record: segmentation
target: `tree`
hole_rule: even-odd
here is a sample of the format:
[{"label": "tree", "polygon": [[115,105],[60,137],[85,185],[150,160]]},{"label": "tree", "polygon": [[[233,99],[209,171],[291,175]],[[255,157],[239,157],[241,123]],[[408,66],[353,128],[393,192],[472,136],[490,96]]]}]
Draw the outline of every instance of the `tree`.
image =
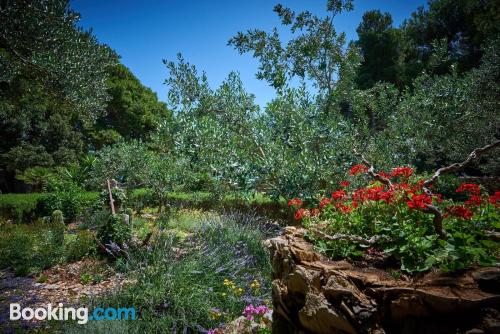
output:
[{"label": "tree", "polygon": [[347,53],[354,51],[350,49],[345,50],[345,34],[336,32],[332,21],[336,15],[344,10],[352,10],[352,1],[328,1],[327,9],[331,15],[321,18],[307,11],[297,13],[279,4],[275,6],[274,10],[280,18],[282,24],[289,27],[294,38],[290,39],[285,46],[281,41],[276,28],[270,34],[260,30],[250,30],[245,33],[239,32],[227,43],[234,46],[241,54],[253,51],[253,56],[259,59],[260,63],[257,78],[265,80],[272,86],[279,90],[284,88],[292,77],[296,76],[302,79],[309,79],[318,90],[328,96],[333,91],[337,74]]},{"label": "tree", "polygon": [[[405,71],[408,78],[407,84],[425,69],[438,74],[448,73],[450,64],[457,63],[457,69],[459,73],[465,72],[479,65],[482,57],[484,44],[488,39],[493,38],[499,33],[500,7],[498,1],[466,0],[429,0],[427,10],[422,7],[411,14],[411,18],[405,21],[402,27],[409,46],[405,61],[407,63]],[[434,64],[433,68],[429,68],[429,63],[432,55],[436,50],[436,42],[445,40],[448,57],[439,64]]]},{"label": "tree", "polygon": [[122,63],[108,68],[107,91],[111,99],[107,102],[105,115],[98,118],[96,124],[89,129],[87,133],[89,140],[94,148],[98,149],[105,145],[109,145],[117,142],[123,139],[127,140],[134,139],[148,140],[150,136],[157,128],[161,121],[171,122],[172,114],[167,108],[165,103],[158,101],[156,94],[150,89],[142,85],[138,79]]},{"label": "tree", "polygon": [[0,172],[11,182],[16,171],[36,166],[48,166],[64,164],[74,161],[85,151],[82,129],[85,125],[92,124],[104,111],[108,95],[106,86],[107,68],[117,63],[117,55],[107,46],[99,44],[95,37],[77,26],[79,14],[69,9],[69,2],[65,0],[50,1],[46,0],[26,1],[0,1]]},{"label": "tree", "polygon": [[38,0],[32,1],[18,0],[16,1],[2,1],[0,8],[0,70],[1,76],[0,81],[10,83],[17,77],[21,76],[40,83],[46,90],[55,96],[71,103],[71,107],[76,110],[81,120],[92,122],[104,109],[107,98],[106,85],[106,74],[107,66],[117,63],[117,56],[109,47],[99,44],[95,37],[89,32],[84,31],[76,25],[80,15],[69,8],[69,0]]},{"label": "tree", "polygon": [[166,82],[169,88],[168,96],[170,105],[176,116],[172,132],[167,138],[173,138],[173,142],[171,154],[177,157],[184,157],[192,172],[209,175],[216,185],[217,189],[211,189],[221,194],[226,190],[247,190],[251,188],[257,173],[256,160],[263,159],[264,155],[259,139],[259,133],[255,132],[254,123],[257,116],[258,107],[254,102],[254,96],[244,90],[239,74],[232,71],[218,89],[212,90],[204,73],[199,75],[195,66],[185,61],[182,56],[178,55],[178,62],[164,61],[169,71],[170,75]]},{"label": "tree", "polygon": [[392,28],[392,16],[388,13],[382,14],[379,10],[367,11],[363,16],[363,20],[358,27],[357,31],[359,38],[356,44],[359,47],[363,60],[358,70],[358,75],[356,80],[359,87],[363,89],[370,88],[377,82],[388,82],[402,88],[403,52],[404,44],[402,30]]}]

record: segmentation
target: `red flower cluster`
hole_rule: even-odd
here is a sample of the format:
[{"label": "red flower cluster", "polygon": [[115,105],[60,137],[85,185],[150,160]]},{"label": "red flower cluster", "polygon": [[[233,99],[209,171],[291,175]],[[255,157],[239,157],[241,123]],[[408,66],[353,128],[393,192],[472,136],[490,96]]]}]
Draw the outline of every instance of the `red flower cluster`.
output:
[{"label": "red flower cluster", "polygon": [[432,204],[432,199],[429,195],[425,194],[413,194],[410,199],[410,201],[407,201],[407,204],[410,209],[426,209],[426,208],[428,204]]},{"label": "red flower cluster", "polygon": [[368,200],[376,201],[381,199],[381,194],[384,188],[383,186],[374,186],[376,187],[364,188],[359,189],[354,192],[352,197],[354,201],[363,202],[367,201]]},{"label": "red flower cluster", "polygon": [[328,198],[323,198],[320,202],[319,206],[321,209],[325,207],[331,203],[331,200]]},{"label": "red flower cluster", "polygon": [[359,164],[350,168],[349,174],[353,176],[354,175],[356,175],[367,172],[369,168],[364,165]]},{"label": "red flower cluster", "polygon": [[336,203],[336,209],[343,213],[348,213],[352,211],[353,209],[352,207],[345,205],[342,203]]},{"label": "red flower cluster", "polygon": [[413,173],[413,169],[408,167],[397,167],[392,170],[391,175],[393,177],[397,177],[402,176],[407,178],[410,177]]},{"label": "red flower cluster", "polygon": [[302,202],[303,203],[301,199],[297,198],[294,198],[288,201],[288,206],[296,206],[298,207],[302,206]]},{"label": "red flower cluster", "polygon": [[482,199],[480,195],[471,195],[469,199],[466,201],[465,202],[466,205],[471,206],[480,206],[482,203]]},{"label": "red flower cluster", "polygon": [[462,183],[456,190],[456,192],[466,192],[470,193],[474,195],[480,195],[481,191],[480,186],[476,184],[466,183]]},{"label": "red flower cluster", "polygon": [[452,206],[448,208],[448,211],[454,216],[469,220],[472,218],[473,214],[469,209],[464,206]]},{"label": "red flower cluster", "polygon": [[311,214],[309,210],[307,209],[301,208],[295,213],[294,218],[297,220],[299,220],[303,218],[304,217],[309,217]]},{"label": "red flower cluster", "polygon": [[391,177],[391,175],[383,171],[379,171],[378,174],[383,177],[387,179],[390,179]]},{"label": "red flower cluster", "polygon": [[340,186],[344,188],[348,187],[350,184],[350,182],[348,181],[342,181],[341,183],[340,181]]},{"label": "red flower cluster", "polygon": [[339,190],[332,193],[332,199],[334,200],[338,200],[342,199],[347,196],[347,194],[345,190]]},{"label": "red flower cluster", "polygon": [[500,201],[500,191],[496,191],[495,194],[489,196],[488,200],[489,202],[490,203],[496,206],[498,206]]}]

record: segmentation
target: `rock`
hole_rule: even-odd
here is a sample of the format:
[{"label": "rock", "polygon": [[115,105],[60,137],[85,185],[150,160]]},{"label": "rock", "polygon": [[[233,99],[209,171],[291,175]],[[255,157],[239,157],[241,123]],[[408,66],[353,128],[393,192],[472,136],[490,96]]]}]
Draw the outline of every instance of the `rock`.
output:
[{"label": "rock", "polygon": [[493,293],[500,294],[500,268],[490,268],[488,269],[484,269],[474,273],[473,277],[477,283],[481,290]]},{"label": "rock", "polygon": [[484,309],[494,310],[500,308],[500,296],[497,289],[500,269],[496,268],[474,269],[457,274],[448,274],[430,273],[414,278],[405,277],[397,280],[386,272],[375,268],[357,267],[345,261],[332,261],[315,252],[313,246],[304,239],[305,232],[302,228],[286,227],[283,235],[265,242],[270,251],[273,274],[273,333],[366,333],[370,334],[399,333],[451,332],[482,331],[486,333],[499,333],[498,313],[490,312],[485,317]]},{"label": "rock", "polygon": [[466,334],[482,334],[486,333],[484,331],[480,329],[475,328],[470,330],[469,330],[464,333]]},{"label": "rock", "polygon": [[345,333],[355,334],[356,332],[352,325],[339,314],[335,312],[333,308],[332,308],[321,293],[307,293],[305,306],[299,312],[299,320],[301,325],[310,333],[324,334]]}]

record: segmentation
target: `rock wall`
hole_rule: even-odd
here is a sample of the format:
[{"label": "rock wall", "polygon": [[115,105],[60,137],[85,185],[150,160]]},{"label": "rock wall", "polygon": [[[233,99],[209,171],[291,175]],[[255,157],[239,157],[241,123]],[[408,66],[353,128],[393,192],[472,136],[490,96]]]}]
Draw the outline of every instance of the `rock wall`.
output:
[{"label": "rock wall", "polygon": [[270,250],[273,272],[273,333],[379,333],[500,333],[500,286],[500,268],[481,268],[453,275],[430,273],[413,280],[395,279],[385,271],[373,268],[358,268],[344,261],[330,261],[314,251],[313,246],[304,239],[304,230],[299,228],[286,227],[283,235],[265,242]]}]

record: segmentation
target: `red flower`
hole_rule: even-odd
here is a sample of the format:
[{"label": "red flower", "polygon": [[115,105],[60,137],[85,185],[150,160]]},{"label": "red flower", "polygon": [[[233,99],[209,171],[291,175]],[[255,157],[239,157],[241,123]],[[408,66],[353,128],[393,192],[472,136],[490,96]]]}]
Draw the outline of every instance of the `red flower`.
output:
[{"label": "red flower", "polygon": [[481,192],[480,186],[476,184],[466,183],[462,183],[456,190],[456,192],[468,192],[474,195],[479,195]]},{"label": "red flower", "polygon": [[452,206],[448,208],[448,209],[451,214],[457,217],[469,220],[472,218],[473,214],[469,209],[463,206]]},{"label": "red flower", "polygon": [[379,175],[387,179],[390,179],[391,177],[391,175],[383,171],[378,172]]},{"label": "red flower", "polygon": [[358,208],[358,206],[359,206],[357,201],[352,201],[351,205],[352,205],[353,208]]},{"label": "red flower", "polygon": [[482,204],[482,200],[481,196],[477,195],[471,195],[469,199],[466,201],[465,202],[466,205],[473,206],[480,206]]},{"label": "red flower", "polygon": [[315,217],[315,216],[319,215],[320,211],[318,208],[313,208],[310,213],[311,213],[311,217]]},{"label": "red flower", "polygon": [[379,195],[379,200],[385,201],[386,203],[390,203],[393,199],[393,195],[394,191],[392,190],[388,190],[390,191],[380,192]]},{"label": "red flower", "polygon": [[413,173],[413,169],[408,167],[397,167],[392,170],[391,175],[392,177],[396,177],[403,176],[407,178],[411,176]]},{"label": "red flower", "polygon": [[337,200],[344,198],[347,194],[345,190],[339,190],[332,193],[332,199]]},{"label": "red flower", "polygon": [[419,195],[412,195],[410,201],[407,201],[407,204],[410,209],[426,209],[427,205],[432,203],[432,198],[426,194],[421,194]]},{"label": "red flower", "polygon": [[348,181],[342,181],[341,183],[340,181],[340,186],[344,188],[349,186],[350,184],[350,182]]},{"label": "red flower", "polygon": [[336,206],[337,209],[343,213],[348,213],[352,211],[353,209],[353,208],[348,206],[341,203],[337,203]]},{"label": "red flower", "polygon": [[327,198],[325,198],[321,200],[319,206],[321,209],[325,207],[330,204],[331,200]]},{"label": "red flower", "polygon": [[299,220],[303,218],[304,217],[309,217],[310,215],[310,211],[308,209],[300,208],[295,214],[294,218],[297,220]]},{"label": "red flower", "polygon": [[349,174],[352,175],[356,175],[367,172],[369,168],[364,165],[359,164],[350,168]]},{"label": "red flower", "polygon": [[496,191],[494,195],[490,195],[488,199],[489,203],[494,204],[492,205],[498,206],[498,202],[500,202],[500,191]]},{"label": "red flower", "polygon": [[295,206],[300,207],[302,204],[302,200],[298,198],[294,198],[288,201],[288,206]]}]

